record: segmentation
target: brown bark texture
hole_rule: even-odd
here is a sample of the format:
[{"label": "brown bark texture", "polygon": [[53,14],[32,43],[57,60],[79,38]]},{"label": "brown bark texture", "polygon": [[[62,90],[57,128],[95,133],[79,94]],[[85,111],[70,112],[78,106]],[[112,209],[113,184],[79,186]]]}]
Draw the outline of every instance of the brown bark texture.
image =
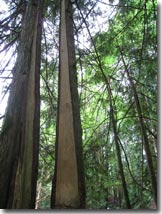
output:
[{"label": "brown bark texture", "polygon": [[60,209],[85,208],[85,196],[84,175],[82,153],[82,136],[80,115],[78,94],[77,89],[77,78],[75,60],[74,36],[73,33],[72,5],[71,1],[63,0],[61,2],[61,12],[60,35],[60,63],[59,86],[59,97],[57,125],[56,146],[56,155],[55,172],[53,182],[51,202],[51,207]]},{"label": "brown bark texture", "polygon": [[17,60],[13,72],[13,79],[11,87],[9,99],[3,126],[0,136],[0,208],[7,209],[34,209],[35,205],[36,191],[36,187],[38,164],[38,155],[39,133],[40,105],[39,79],[40,67],[40,52],[42,21],[41,2],[38,0],[30,0],[28,3],[23,21],[20,41],[18,51]]}]

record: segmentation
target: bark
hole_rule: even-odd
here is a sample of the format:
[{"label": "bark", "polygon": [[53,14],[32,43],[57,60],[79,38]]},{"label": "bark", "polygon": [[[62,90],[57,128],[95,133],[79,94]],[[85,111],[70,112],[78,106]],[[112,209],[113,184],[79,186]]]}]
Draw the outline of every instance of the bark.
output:
[{"label": "bark", "polygon": [[39,128],[40,108],[39,79],[40,67],[40,53],[41,35],[42,21],[41,4],[39,0],[30,0],[26,9],[22,29],[17,59],[13,73],[13,80],[5,118],[0,138],[0,170],[1,168],[0,177],[0,208],[6,209],[35,208],[36,188],[38,161]]},{"label": "bark", "polygon": [[60,35],[60,63],[59,86],[59,95],[57,127],[56,140],[56,155],[55,172],[53,182],[51,202],[51,207],[60,209],[65,208],[85,208],[85,196],[84,175],[82,155],[82,134],[80,117],[79,102],[77,88],[77,78],[75,60],[75,55],[74,40],[73,29],[72,8],[71,1],[65,0],[61,0],[61,12]]},{"label": "bark", "polygon": [[156,205],[157,205],[157,181],[154,169],[151,152],[149,145],[149,141],[148,139],[147,132],[143,117],[142,112],[141,106],[140,103],[136,89],[135,85],[129,73],[128,68],[125,61],[124,56],[121,49],[120,50],[121,54],[124,67],[125,67],[125,71],[127,75],[129,81],[133,92],[136,106],[137,114],[138,112],[139,123],[143,140],[145,152],[146,152],[146,155],[149,169],[151,178],[151,182],[153,195]]}]

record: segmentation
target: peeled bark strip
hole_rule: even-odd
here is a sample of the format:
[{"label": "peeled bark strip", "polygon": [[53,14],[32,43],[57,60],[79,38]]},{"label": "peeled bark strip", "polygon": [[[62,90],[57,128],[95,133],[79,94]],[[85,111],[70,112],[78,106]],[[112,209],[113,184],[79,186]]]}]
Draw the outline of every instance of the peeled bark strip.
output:
[{"label": "peeled bark strip", "polygon": [[84,178],[82,158],[82,153],[81,124],[80,119],[77,89],[77,83],[75,61],[75,54],[73,32],[72,10],[71,6],[71,2],[66,0],[62,0],[61,7],[61,17],[60,40],[60,65],[59,88],[59,99],[58,116],[57,129],[56,152],[56,159],[55,172],[53,184],[51,207],[60,209],[65,208],[84,208],[85,204],[84,182]]},{"label": "peeled bark strip", "polygon": [[8,105],[1,135],[0,136],[0,170],[1,168],[0,177],[0,208],[17,209],[34,209],[35,205],[36,190],[38,159],[39,129],[39,111],[40,105],[39,84],[40,62],[40,49],[41,39],[42,17],[40,5],[40,0],[31,0],[28,4],[22,28],[21,36],[16,65],[15,66],[13,76],[14,74]]}]

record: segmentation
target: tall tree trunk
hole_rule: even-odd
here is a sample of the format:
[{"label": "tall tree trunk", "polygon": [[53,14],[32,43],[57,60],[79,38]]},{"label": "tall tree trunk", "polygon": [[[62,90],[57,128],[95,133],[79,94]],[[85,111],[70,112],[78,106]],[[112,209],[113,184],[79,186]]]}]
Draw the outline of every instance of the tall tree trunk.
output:
[{"label": "tall tree trunk", "polygon": [[125,61],[123,53],[120,47],[119,47],[122,58],[122,60],[125,70],[126,73],[132,89],[134,96],[137,112],[138,113],[139,123],[143,140],[144,144],[144,148],[146,153],[147,160],[150,173],[151,178],[151,182],[153,195],[156,205],[157,205],[157,182],[155,173],[153,164],[152,157],[149,145],[149,141],[148,139],[147,132],[143,118],[142,111],[140,103],[136,89],[133,81],[129,73],[128,68]]},{"label": "tall tree trunk", "polygon": [[61,15],[60,38],[60,63],[59,86],[59,96],[57,125],[56,144],[56,157],[55,170],[52,189],[51,207],[60,209],[65,208],[85,208],[85,196],[84,175],[82,155],[82,136],[80,116],[79,106],[79,102],[77,88],[77,78],[75,56],[74,40],[73,29],[72,8],[72,4],[70,0],[61,0]]},{"label": "tall tree trunk", "polygon": [[[124,173],[120,150],[118,134],[117,129],[117,124],[115,118],[113,106],[112,99],[112,97],[110,85],[108,78],[106,76],[102,67],[102,65],[99,54],[98,54],[96,46],[92,37],[90,33],[89,29],[81,11],[80,12],[82,17],[85,23],[88,33],[90,37],[95,50],[95,54],[96,53],[98,67],[99,67],[103,78],[106,84],[108,95],[108,96],[110,100],[110,112],[112,121],[114,136],[115,143],[117,155],[118,163],[119,170],[122,182],[122,185],[124,193],[126,205],[128,209],[131,209],[131,207],[128,193],[127,186]],[[79,6],[76,0],[76,3],[79,10]]]},{"label": "tall tree trunk", "polygon": [[40,72],[40,52],[42,21],[42,6],[40,0],[30,0],[25,13],[18,52],[17,61],[13,73],[13,78],[8,105],[0,138],[0,208],[7,208],[11,209],[26,208],[35,208],[36,188],[38,161],[39,128],[40,110],[39,74]]},{"label": "tall tree trunk", "polygon": [[131,209],[131,206],[128,192],[127,188],[127,184],[125,178],[124,172],[123,165],[121,157],[121,154],[119,142],[119,137],[117,129],[117,123],[115,119],[114,109],[113,105],[112,94],[110,85],[110,81],[109,80],[106,76],[102,67],[102,66],[99,55],[98,54],[96,47],[92,38],[92,42],[94,46],[98,61],[98,65],[100,69],[102,76],[106,84],[106,87],[110,104],[110,113],[112,124],[113,131],[114,135],[115,146],[116,148],[117,156],[119,171],[122,183],[126,205],[127,208],[130,209]]},{"label": "tall tree trunk", "polygon": [[107,79],[106,84],[107,84],[107,88],[110,104],[110,115],[111,117],[113,130],[114,134],[114,138],[115,144],[117,155],[118,164],[120,177],[121,177],[122,185],[124,193],[124,196],[126,204],[126,208],[131,209],[131,205],[130,203],[129,196],[127,188],[127,184],[125,178],[124,172],[123,165],[121,157],[121,152],[119,143],[119,139],[117,127],[117,123],[115,119],[114,109],[112,99],[112,95],[110,85],[110,81],[109,83]]}]

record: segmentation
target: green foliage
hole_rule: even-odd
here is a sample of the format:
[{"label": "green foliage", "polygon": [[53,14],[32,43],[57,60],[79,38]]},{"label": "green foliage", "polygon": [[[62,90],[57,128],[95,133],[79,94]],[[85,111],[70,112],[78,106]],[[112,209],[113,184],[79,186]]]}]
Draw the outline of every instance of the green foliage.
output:
[{"label": "green foliage", "polygon": [[[143,208],[148,208],[148,204],[152,200],[152,196],[147,161],[144,150],[139,124],[133,92],[126,74],[124,66],[121,59],[121,49],[123,54],[130,74],[135,84],[141,106],[145,124],[148,129],[147,133],[150,140],[150,148],[152,148],[152,157],[156,155],[157,119],[157,51],[156,18],[157,14],[155,1],[120,1],[119,6],[115,16],[109,22],[108,30],[102,33],[98,33],[93,37],[93,41],[91,49],[88,54],[82,50],[83,55],[81,56],[82,66],[82,78],[79,83],[82,84],[81,97],[81,114],[82,118],[85,167],[86,175],[87,199],[87,208],[98,209],[109,207],[109,208],[120,209],[125,207],[118,167],[117,162],[110,113],[109,95],[107,93],[105,80],[102,71],[110,81],[110,85],[113,98],[114,109],[121,146],[123,165],[132,208],[136,209]],[[155,164],[157,158],[153,158]]]},{"label": "green foliage", "polygon": [[[99,4],[100,1],[79,1],[78,5],[74,1],[74,19],[76,46],[76,54],[78,78],[78,89],[80,98],[80,102],[84,159],[86,188],[86,203],[87,209],[122,209],[126,207],[118,165],[116,148],[115,148],[113,127],[110,109],[110,99],[112,99],[114,114],[118,135],[122,161],[132,209],[143,209],[150,208],[153,198],[147,160],[145,152],[139,124],[139,118],[135,103],[135,99],[129,79],[126,73],[126,68],[134,83],[139,100],[149,142],[152,157],[156,173],[157,173],[157,72],[157,4],[155,0],[147,1],[131,0],[110,1],[107,3]],[[42,39],[41,90],[41,118],[39,168],[37,195],[37,208],[46,209],[50,207],[51,184],[55,160],[55,147],[57,103],[58,77],[59,23],[59,1],[45,0],[44,25]],[[97,23],[97,16],[102,16],[109,17],[105,20],[103,26],[107,26],[106,30],[95,30]],[[0,29],[0,39],[1,44],[12,40],[12,34]],[[8,24],[13,27],[12,23],[16,23],[16,27],[14,32],[19,32],[20,21],[14,16]],[[111,97],[108,93],[106,82],[110,83]],[[107,4],[111,6],[104,14],[104,8]],[[13,5],[20,1],[7,1],[9,4]],[[107,14],[109,10],[113,11],[112,14]],[[122,57],[124,58],[126,65],[122,62]]]}]

